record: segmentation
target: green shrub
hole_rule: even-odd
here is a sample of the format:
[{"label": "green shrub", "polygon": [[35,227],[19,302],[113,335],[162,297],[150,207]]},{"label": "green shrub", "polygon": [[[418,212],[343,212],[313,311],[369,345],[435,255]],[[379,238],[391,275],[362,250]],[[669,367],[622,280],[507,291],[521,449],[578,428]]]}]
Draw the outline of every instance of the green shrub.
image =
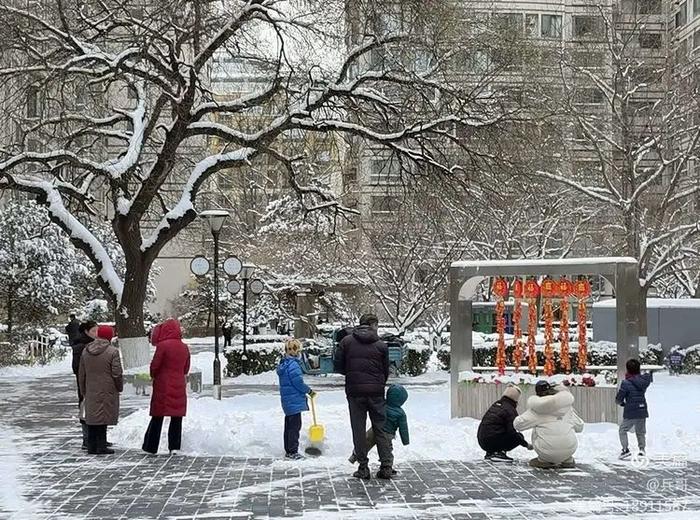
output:
[{"label": "green shrub", "polygon": [[241,345],[236,345],[227,348],[225,355],[227,359],[224,375],[227,377],[235,377],[243,374],[254,375],[270,371],[276,369],[282,354],[283,346],[277,343],[266,343],[262,344],[257,344],[247,345],[245,360],[243,357],[243,350]]},{"label": "green shrub", "polygon": [[409,348],[399,368],[399,374],[406,375],[413,377],[420,375],[426,372],[427,368],[427,364],[432,354],[432,350],[428,348],[413,349]]}]

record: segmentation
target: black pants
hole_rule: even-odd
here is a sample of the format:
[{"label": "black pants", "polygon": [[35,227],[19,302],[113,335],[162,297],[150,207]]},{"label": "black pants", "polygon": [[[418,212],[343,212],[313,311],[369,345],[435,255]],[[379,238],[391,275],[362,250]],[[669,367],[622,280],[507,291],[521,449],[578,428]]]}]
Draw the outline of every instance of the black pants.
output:
[{"label": "black pants", "polygon": [[106,437],[107,433],[107,425],[87,425],[87,441],[88,453],[93,454],[99,453],[107,447],[107,441]]},{"label": "black pants", "polygon": [[[164,417],[153,416],[151,419],[144,438],[142,449],[147,452],[155,454],[158,450]],[[168,432],[168,448],[170,451],[175,450],[180,450],[181,446],[182,428],[182,417],[171,417]]]},{"label": "black pants", "polygon": [[296,414],[285,416],[284,435],[284,443],[285,453],[290,455],[298,453],[300,432],[302,424],[301,412]]},{"label": "black pants", "polygon": [[[87,446],[88,442],[88,429],[87,425],[83,419],[79,418],[79,421],[81,425],[82,433],[82,440],[83,446]],[[79,417],[82,409],[82,405],[83,397],[80,391],[80,388],[78,380],[78,376],[76,374],[76,381],[78,398],[79,410]]]},{"label": "black pants", "polygon": [[523,445],[524,437],[519,433],[511,435],[505,433],[503,434],[494,436],[483,439],[478,439],[478,442],[481,448],[488,453],[494,453],[500,451],[506,452]]},{"label": "black pants", "polygon": [[385,400],[384,396],[368,397],[355,397],[347,396],[349,409],[355,456],[361,466],[366,466],[368,462],[367,451],[368,453],[366,426],[367,414],[369,416],[377,447],[381,468],[393,468],[393,449],[391,441],[384,430],[384,424],[386,419],[385,406]]},{"label": "black pants", "polygon": [[229,346],[231,346],[231,341],[232,337],[229,335],[224,335],[224,347]]}]

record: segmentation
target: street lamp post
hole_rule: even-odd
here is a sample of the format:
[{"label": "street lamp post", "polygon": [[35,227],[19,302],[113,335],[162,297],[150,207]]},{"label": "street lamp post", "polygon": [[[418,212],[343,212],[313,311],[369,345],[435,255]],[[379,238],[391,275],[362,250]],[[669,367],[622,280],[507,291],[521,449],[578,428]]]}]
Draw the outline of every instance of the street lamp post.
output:
[{"label": "street lamp post", "polygon": [[229,214],[227,211],[219,210],[208,210],[200,213],[200,217],[206,220],[208,224],[213,237],[214,245],[214,340],[215,356],[213,364],[213,397],[219,400],[221,399],[221,365],[219,357],[219,322],[218,309],[219,299],[218,288],[219,250],[219,235],[225,221]]},{"label": "street lamp post", "polygon": [[244,264],[241,271],[240,276],[242,281],[243,291],[243,355],[242,359],[246,360],[247,356],[246,346],[247,344],[247,310],[248,288],[248,283],[254,271],[254,266],[250,264]]}]

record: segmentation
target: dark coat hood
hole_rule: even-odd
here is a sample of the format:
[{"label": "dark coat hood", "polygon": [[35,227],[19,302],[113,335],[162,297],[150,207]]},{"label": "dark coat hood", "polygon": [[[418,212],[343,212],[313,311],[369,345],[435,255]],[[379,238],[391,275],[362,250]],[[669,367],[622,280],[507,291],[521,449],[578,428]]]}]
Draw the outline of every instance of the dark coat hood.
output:
[{"label": "dark coat hood", "polygon": [[376,330],[371,327],[367,325],[361,325],[354,328],[352,334],[355,339],[361,343],[367,344],[371,344],[376,342],[380,339]]}]

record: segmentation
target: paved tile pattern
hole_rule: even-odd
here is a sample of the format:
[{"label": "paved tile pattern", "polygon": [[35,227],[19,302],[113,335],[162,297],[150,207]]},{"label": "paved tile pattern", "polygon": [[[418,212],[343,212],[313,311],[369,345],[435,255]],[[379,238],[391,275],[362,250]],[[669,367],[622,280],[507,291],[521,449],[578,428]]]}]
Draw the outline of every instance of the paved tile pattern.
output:
[{"label": "paved tile pattern", "polygon": [[[115,456],[89,457],[78,449],[75,424],[72,380],[67,376],[39,379],[27,383],[0,380],[0,417],[12,436],[16,453],[0,450],[0,485],[0,518],[65,519],[203,519],[333,518],[366,519],[412,518],[417,519],[482,519],[621,518],[653,518],[657,513],[688,518],[700,518],[700,464],[669,460],[652,460],[647,467],[634,468],[631,464],[603,463],[557,472],[534,470],[524,465],[428,461],[398,464],[399,476],[391,481],[358,481],[347,476],[347,468],[321,467],[276,460],[223,457],[148,457],[135,450],[119,450]],[[125,398],[123,414],[146,404],[143,398],[134,396]],[[1,468],[15,466],[15,475],[6,475]],[[16,480],[14,499],[6,482]]]}]

